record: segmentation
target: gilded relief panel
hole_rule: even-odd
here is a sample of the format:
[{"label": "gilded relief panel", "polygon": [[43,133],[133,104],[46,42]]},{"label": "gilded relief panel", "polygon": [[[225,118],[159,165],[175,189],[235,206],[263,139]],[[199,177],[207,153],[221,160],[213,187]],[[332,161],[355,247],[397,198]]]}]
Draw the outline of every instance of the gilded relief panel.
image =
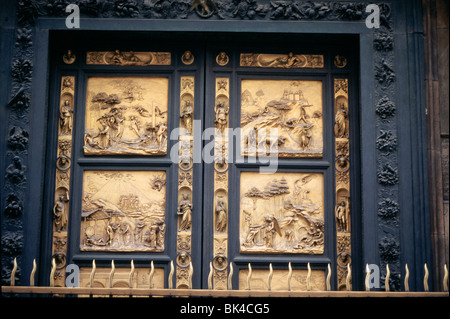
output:
[{"label": "gilded relief panel", "polygon": [[[252,271],[250,283],[252,290],[261,290],[268,291],[268,280],[269,270],[263,269],[253,269]],[[290,285],[291,291],[307,291],[307,280],[308,270],[293,270]],[[288,279],[289,275],[287,270],[273,270],[273,274],[271,284],[271,290],[273,291],[288,290]],[[326,291],[325,283],[326,282],[325,275],[325,271],[319,270],[311,270],[311,291]],[[239,270],[239,290],[248,290],[248,269]]]},{"label": "gilded relief panel", "polygon": [[160,65],[171,65],[171,52],[123,52],[119,50],[114,51],[101,51],[87,52],[86,61],[87,64],[98,65],[104,65],[137,66]]},{"label": "gilded relief panel", "polygon": [[[93,287],[96,288],[141,288],[164,289],[164,268],[154,268],[154,271],[151,277],[151,268],[143,268],[139,267],[135,268],[134,273],[131,279],[133,287],[130,287],[130,268],[115,268],[112,276],[111,275],[111,268],[105,267],[96,267],[94,276]],[[92,268],[90,267],[81,267],[80,272],[79,283],[80,287],[90,287]],[[110,280],[112,278],[112,287]]]},{"label": "gilded relief panel", "polygon": [[268,175],[257,172],[242,172],[240,178],[240,249],[242,253],[273,253],[320,254],[324,253],[324,179],[322,173],[277,173]]},{"label": "gilded relief panel", "polygon": [[244,156],[248,155],[259,156],[274,154],[280,157],[306,157],[315,158],[322,157],[323,152],[322,81],[307,81],[246,79],[241,81],[241,127],[243,132],[241,143],[241,154]]},{"label": "gilded relief panel", "polygon": [[89,77],[87,86],[86,101],[84,148],[84,154],[89,155],[165,155],[167,151],[167,121],[169,82],[168,77]]},{"label": "gilded relief panel", "polygon": [[165,212],[166,190],[165,186],[166,178],[166,171],[85,171],[83,178],[83,193],[81,219],[81,240],[80,249],[84,251],[140,251],[163,252],[165,244]]},{"label": "gilded relief panel", "polygon": [[294,68],[324,68],[324,55],[313,55],[295,54],[291,52],[287,54],[267,54],[245,53],[240,54],[240,66],[247,67],[274,68],[283,68],[287,69]]}]

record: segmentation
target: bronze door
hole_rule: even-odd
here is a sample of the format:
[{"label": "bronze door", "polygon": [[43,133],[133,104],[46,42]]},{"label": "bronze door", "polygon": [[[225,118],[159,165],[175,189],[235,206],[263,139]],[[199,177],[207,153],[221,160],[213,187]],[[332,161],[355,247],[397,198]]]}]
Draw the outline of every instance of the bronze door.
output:
[{"label": "bronze door", "polygon": [[219,289],[235,289],[286,290],[324,290],[330,287],[343,290],[351,286],[352,252],[352,220],[358,220],[352,216],[350,207],[357,207],[357,195],[351,196],[350,191],[357,183],[351,162],[358,158],[349,151],[356,146],[350,143],[357,117],[353,75],[355,68],[351,53],[338,47],[312,45],[295,48],[283,41],[271,48],[253,43],[230,47],[212,47],[206,54],[206,84],[205,127],[215,127],[214,144],[209,139],[203,143],[214,153],[214,164],[205,164],[204,236],[203,285]]},{"label": "bronze door", "polygon": [[[48,152],[53,161],[49,178],[52,218],[51,255],[56,264],[55,285],[65,285],[65,270],[70,263],[80,267],[80,285],[89,285],[92,268],[96,269],[95,286],[114,286],[234,289],[302,289],[325,290],[329,273],[332,284],[343,290],[348,283],[347,268],[352,266],[350,173],[352,122],[354,102],[350,97],[354,70],[351,53],[331,46],[301,49],[281,40],[277,49],[233,44],[230,38],[226,45],[206,43],[198,39],[197,43],[188,42],[174,45],[169,41],[152,45],[127,43],[118,51],[105,43],[82,45],[74,52],[62,44],[54,50],[61,58],[55,65],[51,116],[57,124],[48,129],[57,148]],[[130,266],[137,272],[129,283]],[[112,266],[115,270],[114,281],[109,282]]]}]

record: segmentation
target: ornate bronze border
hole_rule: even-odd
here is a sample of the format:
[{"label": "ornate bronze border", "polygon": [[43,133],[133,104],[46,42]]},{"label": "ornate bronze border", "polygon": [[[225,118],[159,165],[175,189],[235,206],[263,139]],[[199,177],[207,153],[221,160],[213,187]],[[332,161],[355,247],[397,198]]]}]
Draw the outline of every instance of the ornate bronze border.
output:
[{"label": "ornate bronze border", "polygon": [[189,271],[189,266],[192,260],[191,255],[191,244],[193,201],[193,127],[195,80],[195,76],[181,76],[180,81],[180,127],[182,131],[179,138],[178,191],[177,224],[177,247],[176,270],[176,288],[190,288]]},{"label": "ornate bronze border", "polygon": [[54,276],[54,285],[60,287],[65,287],[65,272],[67,248],[70,190],[71,167],[72,145],[74,111],[75,81],[75,76],[63,76],[61,79],[61,88],[59,106],[58,137],[56,165],[54,204],[52,212],[53,216],[53,234],[52,257],[55,261],[57,269]]},{"label": "ornate bronze border", "polygon": [[115,50],[113,51],[95,51],[87,52],[86,57],[86,64],[93,65],[108,65],[131,66],[165,65],[171,65],[171,52],[123,52],[119,50]]},{"label": "ornate bronze border", "polygon": [[352,283],[347,280],[348,274],[348,265],[352,266],[351,237],[351,222],[350,191],[350,160],[349,117],[348,78],[338,79],[337,77],[334,81],[334,111],[335,119],[334,126],[335,148],[335,210],[336,230],[337,252],[337,266],[338,290],[352,290],[348,285]]},{"label": "ornate bronze border", "polygon": [[228,250],[228,175],[228,145],[229,109],[229,105],[230,91],[229,93],[230,79],[227,77],[217,77],[215,83],[215,102],[214,109],[215,119],[214,123],[215,127],[214,168],[214,193],[213,212],[214,242],[213,253],[214,257],[212,263],[214,270],[213,276],[214,280],[214,289],[227,289],[227,270],[228,262],[227,258]]}]

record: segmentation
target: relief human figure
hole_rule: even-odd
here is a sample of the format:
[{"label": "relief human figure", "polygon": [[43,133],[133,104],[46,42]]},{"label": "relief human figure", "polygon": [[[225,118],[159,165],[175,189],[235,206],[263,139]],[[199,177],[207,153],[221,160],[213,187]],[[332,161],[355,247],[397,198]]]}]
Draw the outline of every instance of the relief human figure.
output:
[{"label": "relief human figure", "polygon": [[144,223],[140,221],[136,223],[135,222],[134,238],[135,244],[141,244],[142,242],[142,233],[144,226],[145,228],[145,223]]},{"label": "relief human figure", "polygon": [[153,223],[150,228],[149,233],[149,246],[152,248],[156,248],[157,243],[157,239],[158,227],[155,223]]},{"label": "relief human figure", "polygon": [[222,169],[225,167],[226,167],[227,161],[227,156],[226,151],[227,151],[225,143],[220,146],[219,144],[220,151],[219,149],[220,154],[215,155],[215,162],[218,167]]},{"label": "relief human figure", "polygon": [[269,64],[269,66],[274,67],[279,67],[290,68],[297,64],[301,64],[302,62],[300,59],[291,52],[290,52],[287,56],[278,58],[273,61]]},{"label": "relief human figure", "polygon": [[311,124],[307,125],[303,125],[300,129],[300,133],[299,131],[300,137],[300,147],[304,150],[310,149],[311,143],[312,133],[311,129],[313,125],[314,124]]},{"label": "relief human figure", "polygon": [[340,102],[338,111],[336,112],[335,119],[335,126],[334,128],[335,132],[335,136],[339,138],[344,138],[348,137],[348,130],[347,123],[346,123],[348,116],[348,112],[345,103],[341,103]]},{"label": "relief human figure", "polygon": [[119,238],[118,233],[118,232],[120,228],[120,223],[112,223],[110,224],[112,233],[110,236],[111,236],[111,242],[110,246],[112,247],[116,247],[120,246]]},{"label": "relief human figure", "polygon": [[53,214],[55,230],[58,231],[62,231],[66,230],[67,222],[68,218],[66,208],[66,204],[69,200],[69,195],[67,189],[66,192],[62,194],[59,195],[58,199],[57,199],[53,208]]},{"label": "relief human figure", "polygon": [[167,139],[167,129],[166,122],[165,124],[164,122],[160,124],[158,130],[156,134],[157,135],[157,139],[159,146],[159,148],[162,148],[164,144]]},{"label": "relief human figure", "polygon": [[220,102],[216,105],[215,110],[215,123],[220,131],[221,132],[223,132],[224,128],[226,128],[227,124],[227,121],[228,109],[225,104],[224,102]]},{"label": "relief human figure", "polygon": [[131,228],[129,224],[125,222],[120,226],[119,232],[121,240],[121,245],[126,246],[127,246],[131,243],[132,239],[131,231],[130,228]]},{"label": "relief human figure", "polygon": [[336,203],[335,214],[336,221],[337,223],[338,231],[349,231],[349,211],[347,207],[347,202],[344,200],[337,204]]},{"label": "relief human figure", "polygon": [[263,231],[263,236],[264,242],[267,248],[273,248],[273,240],[276,232],[277,233],[281,236],[281,231],[277,222],[276,218],[269,216],[268,216],[264,218],[265,220],[264,224],[262,225]]},{"label": "relief human figure", "polygon": [[252,225],[254,226],[249,226],[249,234],[248,232],[245,242],[242,244],[247,247],[251,247],[255,245],[255,238],[261,230],[261,225]]},{"label": "relief human figure", "polygon": [[120,140],[122,137],[124,129],[124,127],[123,123],[125,119],[123,118],[122,113],[118,108],[114,108],[106,115],[109,116],[109,125],[112,130],[113,134],[113,136],[112,136],[114,140]]},{"label": "relief human figure", "polygon": [[183,198],[182,199],[179,203],[177,212],[178,216],[181,216],[181,220],[179,223],[179,229],[180,231],[184,230],[188,230],[191,228],[192,214],[192,204],[188,198],[188,194],[183,194]]},{"label": "relief human figure", "polygon": [[223,200],[219,200],[216,206],[216,231],[219,232],[223,232],[226,230],[227,222],[227,214],[224,201]]},{"label": "relief human figure", "polygon": [[192,122],[193,112],[193,108],[191,104],[190,100],[185,100],[185,104],[180,115],[180,118],[182,118],[185,128],[191,135],[192,131]]},{"label": "relief human figure", "polygon": [[110,147],[111,145],[111,141],[110,128],[108,124],[108,117],[104,116],[103,116],[96,121],[98,121],[100,126],[99,129],[99,133],[94,136],[90,136],[93,142],[95,138],[99,137],[100,141],[94,143],[100,147],[102,149],[106,149]]},{"label": "relief human figure", "polygon": [[60,133],[63,134],[71,134],[72,132],[73,120],[72,112],[73,113],[70,103],[68,99],[64,101],[63,105],[61,105],[60,110]]},{"label": "relief human figure", "polygon": [[165,246],[164,245],[166,226],[165,223],[162,221],[157,221],[153,223],[158,227],[157,229],[156,246],[161,248]]},{"label": "relief human figure", "polygon": [[112,223],[111,222],[107,225],[106,229],[107,239],[107,245],[110,246],[112,245],[113,240],[114,236],[114,232],[112,227]]}]

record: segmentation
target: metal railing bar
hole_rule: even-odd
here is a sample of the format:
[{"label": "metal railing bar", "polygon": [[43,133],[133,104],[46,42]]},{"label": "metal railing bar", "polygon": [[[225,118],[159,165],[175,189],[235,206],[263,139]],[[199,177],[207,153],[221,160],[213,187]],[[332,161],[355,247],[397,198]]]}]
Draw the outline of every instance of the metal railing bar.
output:
[{"label": "metal railing bar", "polygon": [[378,297],[449,297],[449,292],[413,292],[357,291],[296,291],[280,290],[276,291],[258,290],[218,290],[196,289],[159,289],[137,288],[105,288],[61,287],[12,286],[1,286],[2,294],[48,294],[69,295],[106,296],[111,295],[118,296],[122,295],[131,296],[136,296],[161,297],[165,296],[182,297],[188,296],[197,297],[289,297],[315,297],[319,298],[328,297],[353,298]]}]

